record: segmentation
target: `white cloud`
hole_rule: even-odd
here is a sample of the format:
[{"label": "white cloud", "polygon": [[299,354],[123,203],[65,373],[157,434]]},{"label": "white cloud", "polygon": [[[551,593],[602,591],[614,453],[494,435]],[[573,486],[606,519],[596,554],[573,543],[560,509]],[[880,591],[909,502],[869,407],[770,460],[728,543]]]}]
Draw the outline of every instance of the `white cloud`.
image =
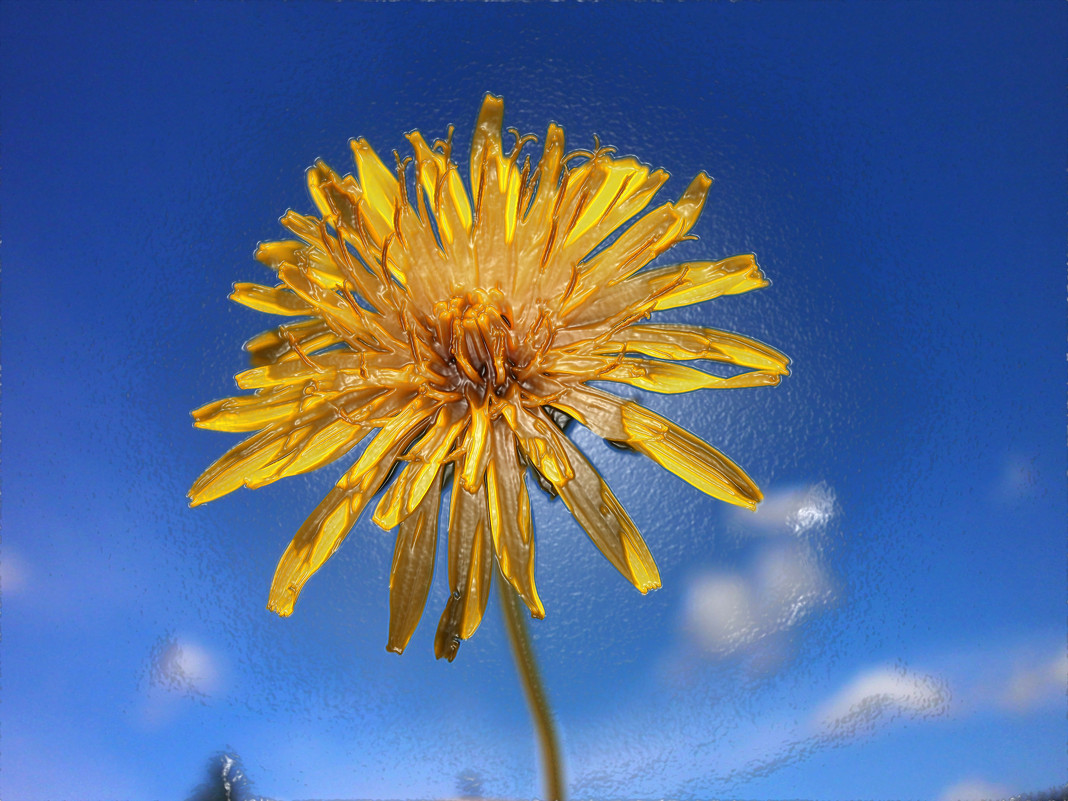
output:
[{"label": "white cloud", "polygon": [[150,667],[150,681],[152,685],[189,697],[207,697],[219,688],[219,672],[216,659],[204,648],[193,642],[170,637],[166,637],[159,640],[153,650]]},{"label": "white cloud", "polygon": [[997,801],[1008,798],[1012,795],[1013,791],[1008,787],[973,778],[959,782],[949,787],[940,794],[938,801]]},{"label": "white cloud", "polygon": [[819,545],[813,542],[837,513],[834,489],[821,482],[805,486],[769,491],[756,513],[740,512],[735,520],[742,530],[758,536],[744,568],[706,572],[692,580],[683,612],[683,628],[701,652],[711,657],[723,657],[759,643],[759,650],[766,655],[782,654],[790,652],[790,640],[783,635],[815,611],[827,605],[833,598],[832,584],[821,562]]},{"label": "white cloud", "polygon": [[836,496],[832,488],[823,482],[807,486],[769,491],[755,513],[741,510],[736,511],[735,520],[745,528],[755,532],[772,535],[790,533],[798,536],[823,529],[838,512]]},{"label": "white cloud", "polygon": [[5,546],[0,564],[0,591],[5,596],[10,597],[20,593],[25,589],[29,576],[29,571],[26,564],[22,558],[8,546]]},{"label": "white cloud", "polygon": [[152,648],[145,665],[140,691],[135,708],[136,713],[132,720],[136,726],[154,730],[178,720],[189,708],[191,702],[206,705],[223,690],[223,666],[219,657],[203,646],[185,637],[166,635],[159,638]]},{"label": "white cloud", "polygon": [[948,707],[949,693],[945,683],[931,676],[914,673],[900,668],[881,666],[861,673],[818,708],[814,720],[816,727],[839,736],[853,736],[871,728],[882,719],[890,719],[901,714],[928,717],[943,714]]},{"label": "white cloud", "polygon": [[735,572],[720,571],[700,575],[690,585],[684,610],[684,627],[703,651],[712,655],[723,656],[793,627],[814,611],[826,605],[832,597],[831,585],[812,550],[794,541],[766,545],[748,570]]},{"label": "white cloud", "polygon": [[1009,677],[1006,686],[998,699],[1001,707],[1015,712],[1027,712],[1037,708],[1052,700],[1063,703],[1066,687],[1068,687],[1068,656],[1061,648],[1059,653],[1047,661],[1017,665]]},{"label": "white cloud", "polygon": [[729,652],[747,639],[754,623],[754,617],[751,609],[752,593],[747,581],[737,574],[707,574],[700,577],[691,584],[687,598],[685,616],[687,629],[694,634],[700,644],[707,650]]},{"label": "white cloud", "polygon": [[1034,495],[1037,489],[1039,476],[1033,456],[1029,458],[1018,454],[1010,456],[1005,460],[1000,477],[996,485],[996,495],[1003,501],[1018,501]]}]

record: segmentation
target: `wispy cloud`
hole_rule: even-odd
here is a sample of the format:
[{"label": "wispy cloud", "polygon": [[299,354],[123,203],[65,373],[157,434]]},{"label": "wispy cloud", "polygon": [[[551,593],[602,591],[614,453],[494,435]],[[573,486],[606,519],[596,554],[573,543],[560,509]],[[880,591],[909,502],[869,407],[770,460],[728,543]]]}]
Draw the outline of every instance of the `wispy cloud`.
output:
[{"label": "wispy cloud", "polygon": [[1031,662],[1016,665],[1009,676],[1003,691],[998,697],[999,706],[1012,712],[1026,713],[1052,702],[1063,704],[1065,689],[1068,684],[1068,654],[1060,647],[1057,654],[1045,661]]},{"label": "wispy cloud", "polygon": [[929,717],[943,714],[948,710],[949,692],[945,682],[932,676],[912,672],[899,667],[879,666],[861,672],[819,707],[813,719],[814,728],[841,737],[852,737],[871,730],[879,723],[903,715]]},{"label": "wispy cloud", "polygon": [[1026,457],[1019,454],[1014,454],[1005,458],[1000,476],[996,483],[994,496],[1005,502],[1020,501],[1037,495],[1039,488],[1039,475],[1034,456]]},{"label": "wispy cloud", "polygon": [[1012,789],[1004,785],[994,784],[978,778],[971,778],[959,782],[945,789],[939,796],[938,801],[996,801],[1008,798],[1014,793]]},{"label": "wispy cloud", "polygon": [[0,559],[0,590],[8,598],[24,591],[28,583],[30,575],[29,568],[18,552],[5,545],[2,559]]},{"label": "wispy cloud", "polygon": [[944,714],[948,706],[949,692],[945,682],[932,676],[918,673],[900,667],[878,666],[857,674],[810,713],[807,723],[797,726],[777,742],[764,740],[762,753],[723,773],[721,779],[728,786],[742,786],[749,781],[766,777],[790,765],[803,761],[824,750],[844,746],[861,737],[869,735],[901,716],[910,719],[934,717]]},{"label": "wispy cloud", "polygon": [[951,677],[954,689],[953,715],[961,718],[977,715],[1026,715],[1063,708],[1065,689],[1068,684],[1068,657],[1061,633],[1046,632],[1015,636],[991,631],[981,645],[951,648],[927,661],[939,672]]}]

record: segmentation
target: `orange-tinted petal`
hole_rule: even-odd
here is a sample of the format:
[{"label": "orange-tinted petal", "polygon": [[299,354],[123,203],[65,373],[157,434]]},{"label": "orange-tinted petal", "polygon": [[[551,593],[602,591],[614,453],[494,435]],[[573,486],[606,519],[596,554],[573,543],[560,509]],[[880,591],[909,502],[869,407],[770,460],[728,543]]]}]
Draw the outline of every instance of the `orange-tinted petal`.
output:
[{"label": "orange-tinted petal", "polygon": [[503,575],[521,596],[535,618],[544,618],[545,611],[537,592],[534,577],[534,550],[533,527],[524,474],[517,457],[515,436],[503,421],[497,420],[493,427],[493,454],[486,473],[486,486],[488,510],[495,553]]},{"label": "orange-tinted petal", "polygon": [[447,658],[450,662],[455,658],[460,642],[473,634],[480,624],[489,596],[493,563],[492,535],[490,531],[484,490],[468,493],[459,481],[454,481],[449,526],[449,577],[450,595],[439,623],[435,638],[435,653],[437,658]]},{"label": "orange-tinted petal", "polygon": [[440,502],[441,476],[440,471],[434,478],[429,490],[423,497],[414,513],[400,523],[395,546],[389,581],[390,599],[390,617],[387,650],[400,654],[404,651],[422,615],[430,588],[435,559]]},{"label": "orange-tinted petal", "polygon": [[644,541],[630,517],[592,465],[571,441],[564,437],[564,446],[574,470],[572,481],[557,486],[558,492],[573,515],[597,547],[614,566],[643,593],[661,586],[659,574],[655,563]]}]

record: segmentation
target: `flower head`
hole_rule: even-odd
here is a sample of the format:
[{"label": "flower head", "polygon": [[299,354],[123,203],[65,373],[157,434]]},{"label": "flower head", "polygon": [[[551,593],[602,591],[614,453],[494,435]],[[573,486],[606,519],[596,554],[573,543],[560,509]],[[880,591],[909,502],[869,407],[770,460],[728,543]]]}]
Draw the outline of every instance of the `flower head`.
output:
[{"label": "flower head", "polygon": [[[486,607],[494,562],[537,619],[545,615],[535,584],[533,527],[526,481],[527,470],[563,502],[607,559],[643,593],[661,586],[657,567],[633,521],[591,464],[556,422],[564,413],[608,441],[630,446],[711,496],[753,509],[762,497],[755,483],[727,457],[669,420],[590,384],[616,382],[658,392],[774,385],[788,372],[786,356],[753,339],[709,328],[643,322],[655,312],[767,286],[753,255],[642,269],[687,235],[700,213],[712,181],[702,172],[678,199],[641,214],[668,176],[604,147],[565,154],[563,129],[550,124],[538,164],[520,156],[532,136],[515,135],[510,150],[502,140],[503,101],[487,95],[477,121],[471,150],[470,195],[451,156],[451,136],[430,146],[417,131],[408,136],[415,154],[390,170],[362,138],[351,143],[358,175],[339,176],[320,160],[307,173],[317,216],[288,212],[280,221],[297,238],[261,245],[256,256],[277,275],[277,285],[236,284],[231,299],[256,310],[296,318],[247,342],[252,367],[236,376],[238,387],[254,393],[214,402],[193,412],[197,427],[254,434],[224,455],[197,480],[188,494],[196,506],[243,486],[253,488],[333,462],[370,435],[364,450],[297,532],[277,566],[267,606],[289,616],[306,581],[332,555],[375,494],[388,485],[372,516],[379,527],[398,530],[390,580],[389,650],[403,652],[423,612],[431,581],[442,492],[451,492],[448,538],[449,599],[439,624],[434,650],[452,660],[460,641],[475,633]],[[707,359],[746,368],[731,377],[718,376],[677,362]],[[406,168],[414,161],[414,186],[407,182]]]}]

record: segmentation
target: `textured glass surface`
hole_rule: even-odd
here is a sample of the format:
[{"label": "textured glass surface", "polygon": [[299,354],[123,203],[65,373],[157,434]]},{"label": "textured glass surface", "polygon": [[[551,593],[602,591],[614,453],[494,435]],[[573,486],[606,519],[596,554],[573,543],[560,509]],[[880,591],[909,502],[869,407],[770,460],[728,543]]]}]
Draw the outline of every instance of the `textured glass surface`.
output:
[{"label": "textured glass surface", "polygon": [[[505,125],[543,134],[549,121],[563,125],[571,148],[603,143],[672,174],[657,199],[676,199],[702,169],[715,179],[703,214],[670,262],[755,252],[772,285],[762,291],[659,313],[656,319],[745,332],[789,354],[792,374],[774,388],[631,396],[707,439],[744,467],[766,494],[756,514],[717,503],[638,455],[611,449],[582,428],[573,435],[629,510],[656,560],[663,587],[643,597],[605,561],[561,503],[532,487],[538,590],[547,614],[531,628],[561,732],[573,798],[988,798],[1048,788],[1068,776],[1065,748],[1065,217],[1067,7],[1062,3],[383,4],[267,3],[0,3],[0,235],[2,239],[2,734],[0,796],[6,799],[187,798],[220,751],[238,758],[256,793],[270,798],[533,798],[540,790],[531,728],[494,596],[479,631],[451,664],[433,659],[434,621],[424,619],[403,656],[386,652],[393,539],[364,516],[284,620],[264,609],[274,567],[294,532],[339,476],[335,467],[189,509],[185,491],[234,436],[194,430],[189,410],[234,393],[233,375],[248,365],[240,344],[264,328],[264,316],[226,300],[234,282],[270,282],[255,246],[286,236],[277,219],[288,209],[312,212],[303,173],[317,158],[350,172],[349,138],[364,137],[385,157],[415,128],[432,140],[456,124],[456,156],[465,174],[472,122],[487,91],[506,98]],[[440,547],[428,607],[445,605],[445,549]]]}]

